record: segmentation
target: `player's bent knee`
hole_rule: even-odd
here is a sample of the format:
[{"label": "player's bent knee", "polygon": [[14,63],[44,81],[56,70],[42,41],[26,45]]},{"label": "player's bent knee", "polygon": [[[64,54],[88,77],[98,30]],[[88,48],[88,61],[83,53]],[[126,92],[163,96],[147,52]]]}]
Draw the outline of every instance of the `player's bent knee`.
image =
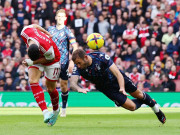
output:
[{"label": "player's bent knee", "polygon": [[39,81],[40,80],[34,79],[29,78],[29,83],[31,84],[35,83],[39,83]]},{"label": "player's bent knee", "polygon": [[129,106],[127,109],[130,111],[135,111],[136,110],[136,106]]},{"label": "player's bent knee", "polygon": [[62,92],[66,92],[68,88],[68,86],[67,88],[68,82],[64,81],[62,82],[61,82],[60,86],[61,84],[61,88]]}]

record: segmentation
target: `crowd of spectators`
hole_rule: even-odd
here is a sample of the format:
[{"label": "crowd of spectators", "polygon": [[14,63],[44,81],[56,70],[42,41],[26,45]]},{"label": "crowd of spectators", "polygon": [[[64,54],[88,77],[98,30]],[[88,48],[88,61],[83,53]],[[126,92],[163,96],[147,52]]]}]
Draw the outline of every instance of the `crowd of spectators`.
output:
[{"label": "crowd of spectators", "polygon": [[[123,70],[132,80],[141,91],[162,91],[166,92],[171,91],[175,91],[176,87],[174,80],[180,79],[179,73],[180,65],[180,0],[1,0],[0,3],[0,91],[10,91],[14,90],[19,91],[29,91],[27,68],[22,65],[22,60],[28,57],[26,51],[26,46],[20,37],[20,33],[23,27],[32,24],[38,24],[47,29],[51,25],[55,25],[55,14],[57,10],[62,8],[65,9],[67,17],[66,25],[71,29],[75,36],[80,48],[84,49],[88,52],[92,51],[86,46],[86,39],[88,35],[94,32],[99,32],[104,38],[106,44],[99,50],[109,55],[115,63],[119,69]],[[80,82],[82,86],[91,90],[96,88],[91,83],[81,78]],[[45,80],[43,74],[40,83],[45,91]],[[57,86],[60,91],[59,84],[58,82]]]}]

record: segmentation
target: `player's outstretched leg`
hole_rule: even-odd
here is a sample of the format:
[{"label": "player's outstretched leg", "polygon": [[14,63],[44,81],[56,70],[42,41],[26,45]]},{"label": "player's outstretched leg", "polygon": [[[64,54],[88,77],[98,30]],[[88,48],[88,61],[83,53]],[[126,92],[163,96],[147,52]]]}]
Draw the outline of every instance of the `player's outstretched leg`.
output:
[{"label": "player's outstretched leg", "polygon": [[62,93],[61,92],[62,102],[62,106],[61,115],[59,116],[64,117],[66,117],[66,109],[67,105],[68,95],[69,94],[67,84],[68,86],[68,80],[63,80],[62,78],[60,82]]},{"label": "player's outstretched leg", "polygon": [[36,98],[36,101],[41,109],[43,113],[44,117],[44,123],[47,123],[50,119],[52,117],[52,113],[49,112],[47,108],[45,100],[44,95],[43,89],[39,86],[39,83],[32,83],[30,84],[35,100]]},{"label": "player's outstretched leg", "polygon": [[66,109],[68,96],[69,92],[68,91],[66,92],[62,92],[61,96],[62,98],[62,106],[61,115],[59,116],[63,117],[66,117]]},{"label": "player's outstretched leg", "polygon": [[50,95],[53,108],[53,114],[52,112],[53,115],[48,122],[48,126],[53,126],[55,124],[60,111],[59,106],[59,94],[57,90],[58,89],[53,90],[55,91],[49,92],[49,96]]},{"label": "player's outstretched leg", "polygon": [[59,115],[60,109],[59,108],[57,109],[59,110],[53,111],[53,115],[50,119],[47,124],[49,126],[53,126],[56,122],[57,119]]},{"label": "player's outstretched leg", "polygon": [[48,111],[49,110],[45,110],[44,112],[43,110],[44,119],[44,123],[48,123],[51,118],[53,117],[53,113]]},{"label": "player's outstretched leg", "polygon": [[156,101],[151,98],[148,94],[143,92],[139,90],[134,91],[136,92],[130,93],[133,97],[134,97],[142,101],[142,103],[143,103],[147,105],[152,108],[152,109],[158,118],[160,122],[164,124],[166,122],[166,118],[164,114],[159,108],[159,107],[156,102]]},{"label": "player's outstretched leg", "polygon": [[157,107],[154,107],[157,106],[158,106],[155,100],[153,98],[154,103],[155,101],[155,106],[153,107],[152,108],[152,109],[155,113],[160,122],[163,124],[166,122],[166,118],[163,112]]}]

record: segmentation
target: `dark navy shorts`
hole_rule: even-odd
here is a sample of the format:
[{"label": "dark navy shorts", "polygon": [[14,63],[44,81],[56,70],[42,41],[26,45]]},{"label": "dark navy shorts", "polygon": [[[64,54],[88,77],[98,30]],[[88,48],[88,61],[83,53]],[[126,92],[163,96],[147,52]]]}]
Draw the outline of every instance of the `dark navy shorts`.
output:
[{"label": "dark navy shorts", "polygon": [[[114,83],[109,87],[108,87],[109,89],[101,91],[107,96],[107,97],[113,101],[114,101],[117,106],[122,106],[125,102],[127,100],[127,96],[123,94],[120,92],[119,93],[120,88],[118,82],[115,83]],[[128,77],[123,75],[124,76],[125,84],[125,90],[127,93],[131,93],[136,91],[137,89],[137,88],[134,84]]]},{"label": "dark navy shorts", "polygon": [[60,78],[63,80],[68,80],[68,70],[69,62],[65,63],[67,64],[61,64],[61,69]]}]

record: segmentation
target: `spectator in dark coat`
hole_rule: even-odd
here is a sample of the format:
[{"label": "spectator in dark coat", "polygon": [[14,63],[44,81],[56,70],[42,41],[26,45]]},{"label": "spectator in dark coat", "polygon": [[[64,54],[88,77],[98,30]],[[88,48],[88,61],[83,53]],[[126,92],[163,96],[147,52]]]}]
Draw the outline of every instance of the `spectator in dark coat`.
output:
[{"label": "spectator in dark coat", "polygon": [[146,57],[150,64],[152,61],[153,59],[154,61],[154,57],[158,55],[159,51],[159,48],[155,45],[156,41],[155,38],[151,38],[151,45],[147,47],[147,51],[145,55],[146,55]]},{"label": "spectator in dark coat", "polygon": [[75,32],[75,36],[78,36],[80,33],[80,28],[84,27],[84,20],[81,16],[80,18],[80,12],[81,11],[77,10],[75,12],[75,19],[73,20],[71,26],[73,30],[74,28]]},{"label": "spectator in dark coat", "polygon": [[180,15],[179,13],[177,20],[177,22],[173,25],[174,31],[175,34],[179,29],[180,25]]},{"label": "spectator in dark coat", "polygon": [[126,27],[123,23],[122,25],[122,19],[120,18],[118,18],[117,23],[114,27],[112,31],[112,34],[114,38],[114,41],[117,42],[117,38],[118,36],[122,36],[122,35],[124,31],[125,29],[126,31]]},{"label": "spectator in dark coat", "polygon": [[166,92],[174,92],[176,88],[176,87],[175,83],[171,80],[169,78],[167,75],[163,75],[162,77],[163,83],[162,81],[163,91]]},{"label": "spectator in dark coat", "polygon": [[168,56],[172,56],[174,51],[178,51],[179,47],[178,40],[176,36],[174,36],[173,41],[168,44],[167,49],[167,53],[170,55]]},{"label": "spectator in dark coat", "polygon": [[10,76],[9,78],[6,78],[6,81],[4,87],[4,91],[11,91],[15,90],[15,86],[13,84],[13,80]]}]

